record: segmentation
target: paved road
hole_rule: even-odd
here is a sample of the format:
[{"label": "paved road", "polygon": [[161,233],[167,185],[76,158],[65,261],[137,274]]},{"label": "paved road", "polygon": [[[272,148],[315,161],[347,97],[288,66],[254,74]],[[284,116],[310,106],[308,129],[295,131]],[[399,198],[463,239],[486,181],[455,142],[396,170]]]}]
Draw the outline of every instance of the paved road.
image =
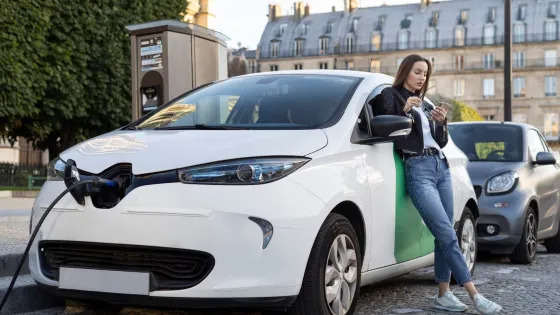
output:
[{"label": "paved road", "polygon": [[33,205],[34,199],[32,198],[0,198],[0,218],[5,217],[10,217],[29,216]]},{"label": "paved road", "polygon": [[[478,286],[479,291],[489,298],[501,303],[504,308],[501,314],[524,315],[554,315],[560,313],[560,254],[549,254],[541,247],[536,261],[530,265],[512,265],[507,258],[492,258],[479,262],[475,274],[475,282]],[[404,314],[449,315],[453,313],[435,311],[431,306],[431,297],[437,293],[433,281],[433,271],[429,268],[382,283],[362,288],[361,299],[355,315],[391,315]],[[103,315],[161,315],[165,314],[188,315],[261,315],[257,312],[247,313],[220,311],[196,312],[162,311],[131,309],[123,309],[119,311],[107,310],[97,310],[80,307],[71,307],[65,311],[42,313],[37,312],[31,314],[36,315],[42,314]],[[464,289],[453,287],[455,294],[468,305],[472,305]],[[465,314],[479,314],[473,309],[469,309]]]}]

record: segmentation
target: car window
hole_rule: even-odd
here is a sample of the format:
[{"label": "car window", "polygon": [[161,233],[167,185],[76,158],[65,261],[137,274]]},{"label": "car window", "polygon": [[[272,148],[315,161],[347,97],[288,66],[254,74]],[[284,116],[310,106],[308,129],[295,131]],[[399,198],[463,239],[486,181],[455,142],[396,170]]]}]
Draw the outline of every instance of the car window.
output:
[{"label": "car window", "polygon": [[333,121],[343,113],[358,84],[363,79],[353,77],[343,76],[307,74],[299,74],[291,75],[281,74],[279,75],[253,76],[234,78],[210,85],[178,99],[170,104],[158,109],[147,117],[136,124],[136,129],[173,128],[190,127],[201,124],[215,126],[228,126],[232,125],[254,129],[286,129],[319,128],[328,124]]},{"label": "car window", "polygon": [[523,140],[522,136],[523,132],[520,127],[497,124],[483,124],[479,123],[471,124],[450,124],[448,129],[454,143],[466,154],[470,161],[497,161],[514,162],[523,160]]},{"label": "car window", "polygon": [[527,137],[528,147],[530,155],[532,160],[536,160],[537,154],[540,152],[545,152],[547,151],[544,146],[541,140],[539,135],[535,130],[531,129],[528,132]]}]

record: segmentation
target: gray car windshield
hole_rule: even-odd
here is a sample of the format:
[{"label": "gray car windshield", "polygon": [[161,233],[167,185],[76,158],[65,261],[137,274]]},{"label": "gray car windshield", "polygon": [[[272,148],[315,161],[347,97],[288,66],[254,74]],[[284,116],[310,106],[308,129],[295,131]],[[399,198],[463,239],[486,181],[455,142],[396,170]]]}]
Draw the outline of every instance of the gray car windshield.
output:
[{"label": "gray car windshield", "polygon": [[513,126],[494,124],[453,124],[449,125],[449,132],[454,143],[466,154],[470,161],[495,161],[518,162],[523,160],[523,132],[521,128],[517,126]]},{"label": "gray car windshield", "polygon": [[284,74],[234,78],[213,84],[190,93],[163,107],[156,110],[131,127],[135,129],[304,129],[319,128],[332,122],[341,116],[361,79],[353,77],[326,75],[301,74],[288,75]]}]

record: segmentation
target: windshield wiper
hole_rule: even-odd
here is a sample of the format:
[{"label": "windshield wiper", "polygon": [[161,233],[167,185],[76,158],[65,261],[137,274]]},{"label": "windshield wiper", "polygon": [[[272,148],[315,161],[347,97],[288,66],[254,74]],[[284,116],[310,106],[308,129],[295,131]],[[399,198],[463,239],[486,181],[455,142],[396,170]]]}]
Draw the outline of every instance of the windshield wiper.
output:
[{"label": "windshield wiper", "polygon": [[245,127],[230,126],[224,125],[214,125],[198,124],[194,124],[196,125],[182,126],[177,126],[157,127],[153,129],[156,130],[197,130],[195,129],[202,130],[248,130],[251,128]]}]

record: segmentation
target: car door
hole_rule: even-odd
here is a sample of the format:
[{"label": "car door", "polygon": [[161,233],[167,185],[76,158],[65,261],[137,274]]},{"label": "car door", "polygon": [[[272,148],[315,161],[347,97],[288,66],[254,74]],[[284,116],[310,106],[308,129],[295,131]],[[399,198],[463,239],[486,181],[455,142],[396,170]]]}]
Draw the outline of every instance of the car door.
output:
[{"label": "car door", "polygon": [[[560,171],[558,165],[539,165],[533,164],[532,167],[535,171],[536,177],[535,185],[539,200],[539,237],[545,237],[552,236],[548,232],[552,230],[553,226],[558,220],[558,210],[560,197],[559,182]],[[549,148],[539,131],[535,129],[529,129],[527,134],[530,161],[536,161],[536,157],[539,152],[550,152]]]},{"label": "car door", "polygon": [[[373,254],[370,256],[369,269],[374,269],[411,260],[432,253],[434,248],[433,237],[425,225],[417,210],[412,203],[406,190],[403,160],[395,153],[393,141],[365,146],[363,150],[363,160],[370,191],[371,200],[372,226],[379,226],[379,229],[372,229],[370,249]],[[363,117],[367,117],[366,121],[370,121],[373,117],[371,106],[365,106]],[[369,96],[368,101],[378,95],[387,85],[379,85]],[[364,124],[361,131],[371,133],[370,129],[365,129],[370,124]]]}]

